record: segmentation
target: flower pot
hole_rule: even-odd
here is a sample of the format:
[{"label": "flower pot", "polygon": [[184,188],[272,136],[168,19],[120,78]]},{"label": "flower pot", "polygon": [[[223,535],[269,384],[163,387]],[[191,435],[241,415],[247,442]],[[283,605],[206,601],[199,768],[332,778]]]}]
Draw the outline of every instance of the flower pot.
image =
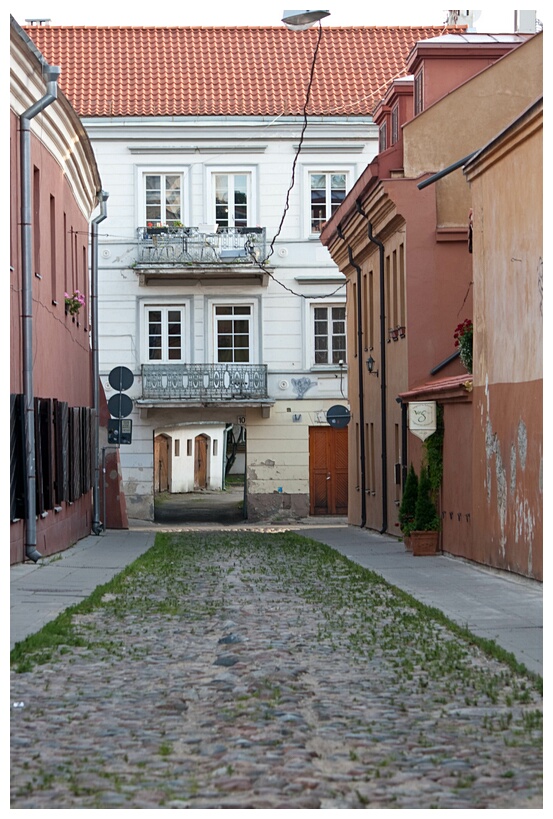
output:
[{"label": "flower pot", "polygon": [[439,533],[438,531],[412,531],[410,535],[410,540],[413,556],[423,556],[434,555],[438,553]]},{"label": "flower pot", "polygon": [[410,534],[404,534],[403,539],[403,540],[406,550],[412,550],[411,539],[411,538]]}]

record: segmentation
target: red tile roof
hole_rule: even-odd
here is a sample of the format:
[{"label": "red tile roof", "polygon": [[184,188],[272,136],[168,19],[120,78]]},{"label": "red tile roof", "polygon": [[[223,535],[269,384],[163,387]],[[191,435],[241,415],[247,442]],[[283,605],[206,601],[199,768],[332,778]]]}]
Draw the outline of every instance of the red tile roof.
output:
[{"label": "red tile roof", "polygon": [[[302,114],[319,29],[294,32],[283,27],[131,27],[25,26],[25,30],[49,62],[62,68],[60,86],[81,116],[90,116],[291,115]],[[369,115],[391,81],[405,72],[405,61],[415,42],[444,34],[443,27],[323,27],[308,113],[312,115]],[[444,29],[449,32],[464,32],[464,27]]]}]

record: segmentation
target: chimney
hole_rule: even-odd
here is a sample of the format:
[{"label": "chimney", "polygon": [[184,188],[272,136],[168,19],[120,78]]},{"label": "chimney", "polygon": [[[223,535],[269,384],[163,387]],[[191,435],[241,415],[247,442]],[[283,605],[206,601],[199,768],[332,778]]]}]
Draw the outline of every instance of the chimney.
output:
[{"label": "chimney", "polygon": [[515,32],[520,33],[536,33],[536,10],[517,10],[515,13]]}]

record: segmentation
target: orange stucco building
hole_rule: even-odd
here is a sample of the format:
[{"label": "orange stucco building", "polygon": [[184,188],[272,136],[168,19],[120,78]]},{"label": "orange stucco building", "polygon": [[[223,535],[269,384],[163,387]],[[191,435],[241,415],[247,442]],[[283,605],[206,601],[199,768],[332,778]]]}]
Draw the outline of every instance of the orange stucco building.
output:
[{"label": "orange stucco building", "polygon": [[[493,191],[476,214],[474,194],[483,189],[483,183],[467,184],[462,166],[536,100],[542,89],[542,36],[517,34],[501,37],[465,34],[448,35],[416,44],[407,61],[406,76],[393,82],[374,114],[381,133],[380,151],[322,232],[321,239],[348,279],[347,307],[351,420],[349,427],[350,467],[349,523],[399,535],[398,512],[407,466],[412,462],[420,470],[423,443],[407,429],[407,406],[412,401],[436,401],[444,416],[443,477],[439,500],[442,549],[454,555],[541,578],[538,512],[540,490],[511,490],[513,502],[510,506],[489,476],[497,450],[485,438],[500,434],[493,425],[477,435],[483,405],[482,390],[489,397],[489,378],[476,363],[474,378],[462,365],[454,345],[453,331],[464,318],[475,319],[475,357],[487,338],[487,323],[494,325],[498,318],[486,301],[486,322],[476,301],[484,292],[477,283],[477,272],[487,281],[487,240],[499,206],[514,200],[506,177],[504,195],[497,199]],[[517,474],[508,480],[528,482],[529,469],[522,470],[522,453],[502,455],[502,465],[517,457]],[[516,413],[505,413],[502,436],[517,448],[511,432]],[[484,244],[472,253],[477,224],[485,233]],[[540,472],[537,440],[532,449],[532,474]],[[539,438],[539,419],[522,425]],[[500,403],[519,400],[508,386]],[[540,379],[535,377],[531,391],[536,404]],[[474,211],[474,227],[469,238],[470,209]],[[535,154],[536,174],[540,173],[541,154]],[[527,354],[532,356],[539,341],[534,338]],[[504,373],[497,372],[497,396]],[[502,497],[490,515],[493,498]],[[532,546],[521,546],[530,537]],[[528,400],[530,392],[520,386]]]}]

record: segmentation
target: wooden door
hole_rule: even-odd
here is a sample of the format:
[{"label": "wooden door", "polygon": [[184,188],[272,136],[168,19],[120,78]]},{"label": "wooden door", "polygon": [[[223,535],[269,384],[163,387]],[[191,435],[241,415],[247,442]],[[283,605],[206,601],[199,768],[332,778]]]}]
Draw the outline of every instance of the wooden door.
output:
[{"label": "wooden door", "polygon": [[208,459],[208,438],[204,435],[200,435],[195,438],[194,484],[195,489],[203,489],[207,488],[207,479],[208,471],[207,467]]},{"label": "wooden door", "polygon": [[348,433],[347,428],[337,429],[330,427],[310,427],[310,515],[347,515],[348,499]]},{"label": "wooden door", "polygon": [[169,439],[163,435],[157,435],[154,441],[154,483],[156,492],[164,492],[169,490]]}]

